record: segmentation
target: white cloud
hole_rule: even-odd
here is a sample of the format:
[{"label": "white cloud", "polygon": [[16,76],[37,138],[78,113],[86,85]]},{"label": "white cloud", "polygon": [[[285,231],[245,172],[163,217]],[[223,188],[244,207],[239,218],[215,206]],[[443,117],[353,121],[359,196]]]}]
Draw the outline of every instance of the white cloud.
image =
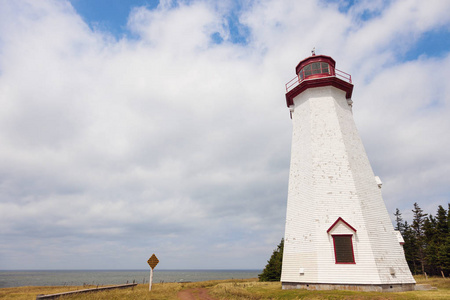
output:
[{"label": "white cloud", "polygon": [[447,149],[450,144],[450,139],[447,133],[450,123],[447,117],[450,113],[447,80],[444,70],[450,66],[450,55],[442,59],[423,59],[389,67],[368,85],[364,87],[364,92],[360,95],[362,107],[356,118],[358,123],[368,129],[366,146],[376,168],[385,174],[387,183],[384,187],[387,202],[391,202],[389,208],[393,209],[392,202],[409,209],[411,204],[416,201],[434,215],[438,204],[446,205],[441,196],[448,195],[448,188],[445,182],[450,172],[450,157]]},{"label": "white cloud", "polygon": [[[0,1],[0,157],[0,234],[7,243],[0,245],[0,265],[5,268],[109,268],[111,259],[122,259],[124,268],[143,268],[150,252],[160,253],[161,268],[262,268],[283,234],[288,176],[291,126],[284,98],[284,83],[294,76],[294,66],[316,46],[319,53],[333,56],[341,69],[352,73],[355,82],[354,115],[375,170],[382,177],[388,210],[411,208],[414,201],[433,210],[448,199],[449,191],[445,181],[449,174],[446,131],[448,127],[448,58],[423,57],[407,63],[397,60],[398,36],[405,38],[450,24],[440,1],[423,8],[420,1],[395,2],[371,7],[367,1],[344,14],[325,2],[257,1],[243,5],[239,20],[249,29],[248,44],[231,44],[228,15],[233,4],[216,5],[203,1],[177,4],[167,0],[152,10],[142,7],[133,9],[127,24],[135,36],[116,40],[104,32],[91,31],[66,1]],[[364,10],[380,12],[377,16],[364,21],[359,17]],[[218,32],[224,40],[216,45],[210,35]],[[31,244],[36,253],[23,260]]]}]

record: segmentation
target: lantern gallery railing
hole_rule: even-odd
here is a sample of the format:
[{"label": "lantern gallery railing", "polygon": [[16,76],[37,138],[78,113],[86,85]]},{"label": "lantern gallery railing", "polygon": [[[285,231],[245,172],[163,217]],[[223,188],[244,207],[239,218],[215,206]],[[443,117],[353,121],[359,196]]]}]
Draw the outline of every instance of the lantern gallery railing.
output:
[{"label": "lantern gallery railing", "polygon": [[345,72],[339,70],[335,68],[334,69],[330,68],[330,72],[325,73],[321,68],[321,70],[317,69],[308,70],[306,71],[302,69],[299,74],[287,83],[286,84],[286,92],[288,92],[293,89],[303,81],[305,80],[321,78],[332,77],[337,77],[349,83],[352,83],[351,75]]}]

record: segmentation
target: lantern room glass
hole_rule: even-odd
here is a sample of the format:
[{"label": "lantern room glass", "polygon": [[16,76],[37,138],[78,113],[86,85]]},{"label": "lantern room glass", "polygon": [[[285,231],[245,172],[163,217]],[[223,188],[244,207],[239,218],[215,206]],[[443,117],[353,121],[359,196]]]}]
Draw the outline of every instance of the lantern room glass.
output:
[{"label": "lantern room glass", "polygon": [[324,62],[315,62],[310,64],[309,64],[302,68],[299,73],[298,75],[301,80],[302,80],[312,75],[321,74],[330,74],[330,71],[329,64]]}]

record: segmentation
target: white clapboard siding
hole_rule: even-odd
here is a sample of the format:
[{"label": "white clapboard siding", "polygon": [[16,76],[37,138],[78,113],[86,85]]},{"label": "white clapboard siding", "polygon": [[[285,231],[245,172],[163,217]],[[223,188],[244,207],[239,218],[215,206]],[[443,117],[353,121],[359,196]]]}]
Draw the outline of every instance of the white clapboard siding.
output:
[{"label": "white clapboard siding", "polygon": [[[415,282],[408,268],[403,251],[393,227],[381,195],[381,190],[373,172],[353,119],[352,108],[347,102],[345,92],[332,86],[308,88],[294,98],[294,106],[292,114],[293,130],[291,156],[282,276],[281,281],[285,283],[352,284],[378,285],[383,284],[411,284]],[[355,260],[355,264],[335,264],[335,258],[332,234],[352,234],[353,247]],[[352,231],[345,223],[339,222],[329,233],[327,231],[340,217],[357,232]]]}]

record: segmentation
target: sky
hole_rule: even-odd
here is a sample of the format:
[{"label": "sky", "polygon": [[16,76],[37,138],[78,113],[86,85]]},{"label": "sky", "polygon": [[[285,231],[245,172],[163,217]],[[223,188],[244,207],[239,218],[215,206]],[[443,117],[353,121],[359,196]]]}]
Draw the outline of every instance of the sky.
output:
[{"label": "sky", "polygon": [[447,208],[450,192],[450,1],[430,0],[373,1],[317,0],[304,1],[292,0],[192,0],[130,1],[108,0],[0,0],[0,269],[147,269],[147,260],[154,252],[160,261],[156,269],[262,269],[284,234],[292,126],[285,100],[285,83],[294,77],[297,63],[311,54],[311,50],[335,58],[337,68],[351,74],[354,85],[352,113],[375,173],[383,182],[383,198],[391,215],[399,208],[405,220],[411,220],[413,203],[417,202],[424,212],[435,215],[439,204]]}]

